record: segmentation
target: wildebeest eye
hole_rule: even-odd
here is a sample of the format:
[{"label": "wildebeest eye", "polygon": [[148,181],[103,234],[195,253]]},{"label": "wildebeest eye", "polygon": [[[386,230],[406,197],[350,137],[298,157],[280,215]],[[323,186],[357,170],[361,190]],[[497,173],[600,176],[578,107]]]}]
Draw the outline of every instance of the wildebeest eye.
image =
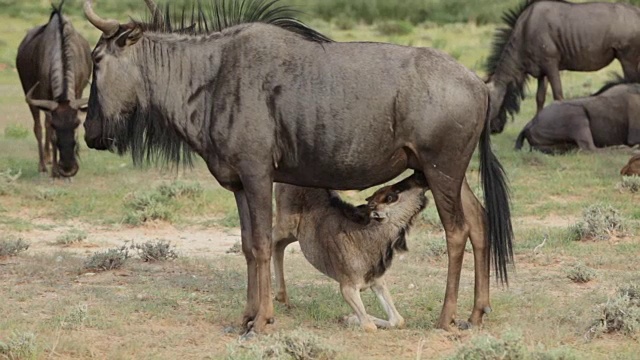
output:
[{"label": "wildebeest eye", "polygon": [[385,200],[386,203],[391,203],[397,201],[398,197],[398,195],[396,194],[388,194]]}]

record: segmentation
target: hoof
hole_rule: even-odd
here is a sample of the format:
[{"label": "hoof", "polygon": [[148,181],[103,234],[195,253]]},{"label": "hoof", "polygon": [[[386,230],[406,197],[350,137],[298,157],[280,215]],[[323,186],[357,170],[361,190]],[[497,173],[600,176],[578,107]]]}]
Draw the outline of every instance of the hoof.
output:
[{"label": "hoof", "polygon": [[251,330],[248,330],[243,334],[240,336],[240,340],[243,341],[250,341],[256,338],[258,335],[253,329],[249,329]]},{"label": "hoof", "polygon": [[483,309],[485,315],[487,315],[491,313],[492,312],[492,308],[488,306]]},{"label": "hoof", "polygon": [[372,322],[368,323],[362,324],[362,328],[365,332],[369,333],[376,332],[377,330],[377,326],[373,323]]},{"label": "hoof", "polygon": [[456,327],[460,330],[469,330],[473,327],[471,323],[466,321],[458,320],[459,321],[455,321],[455,323]]}]

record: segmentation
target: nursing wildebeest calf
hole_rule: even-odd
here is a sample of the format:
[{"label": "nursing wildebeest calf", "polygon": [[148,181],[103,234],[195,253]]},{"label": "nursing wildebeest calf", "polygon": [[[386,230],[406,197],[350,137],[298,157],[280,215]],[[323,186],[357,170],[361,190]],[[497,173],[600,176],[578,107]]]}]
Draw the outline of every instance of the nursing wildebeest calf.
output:
[{"label": "nursing wildebeest calf", "polygon": [[[284,278],[283,261],[286,246],[298,240],[304,257],[319,271],[339,282],[342,296],[355,312],[357,321],[365,331],[373,331],[380,327],[387,328],[404,326],[404,320],[398,312],[382,277],[391,264],[395,251],[407,251],[406,236],[414,218],[426,207],[427,200],[424,194],[428,187],[423,174],[417,173],[401,182],[380,189],[369,198],[366,207],[356,207],[342,201],[334,191],[279,184],[275,185],[276,207],[276,222],[273,232],[273,259],[277,290],[276,300],[289,305]],[[383,320],[371,317],[367,314],[360,296],[360,291],[372,288],[389,319]]]},{"label": "nursing wildebeest calf", "polygon": [[[92,66],[89,44],[73,27],[69,20],[61,14],[64,0],[58,7],[54,7],[48,23],[30,30],[19,46],[16,62],[18,72],[34,122],[34,132],[38,143],[39,163],[39,172],[47,172],[45,162],[53,157],[51,173],[53,177],[73,177],[79,168],[76,158],[76,143],[75,132],[80,123],[77,111],[86,104],[87,99],[81,99],[83,89],[87,86]],[[45,111],[45,138],[43,139],[40,111]]]},{"label": "nursing wildebeest calf", "polygon": [[[393,179],[409,167],[424,172],[445,229],[448,243],[449,267],[445,299],[438,326],[448,329],[456,317],[457,296],[465,244],[469,236],[474,248],[475,270],[475,299],[470,322],[479,325],[489,305],[489,266],[492,259],[498,279],[507,282],[507,264],[511,259],[512,232],[507,189],[502,168],[491,150],[487,121],[489,98],[487,87],[475,74],[438,50],[373,43],[335,43],[291,18],[288,12],[264,6],[262,0],[216,7],[231,13],[215,15],[211,24],[193,29],[214,29],[213,24],[233,25],[218,32],[199,34],[176,34],[165,20],[160,24],[120,23],[98,17],[89,0],[85,1],[85,15],[103,34],[92,54],[95,65],[84,138],[90,148],[131,151],[136,162],[156,153],[174,161],[183,159],[181,150],[191,149],[202,157],[219,183],[235,194],[242,230],[242,246],[248,269],[247,305],[243,317],[247,330],[263,331],[273,317],[270,270],[272,223],[272,182],[333,189],[362,189]],[[464,173],[479,142],[480,163],[487,213],[468,185]],[[234,25],[238,8],[255,15],[248,24]]]},{"label": "nursing wildebeest calf", "polygon": [[536,100],[538,113],[544,107],[548,81],[551,85],[554,100],[563,100],[563,94],[560,75],[560,70],[581,71],[596,71],[605,67],[615,59],[619,59],[626,80],[640,82],[640,36],[640,8],[628,4],[603,2],[585,3],[572,3],[560,0],[523,0],[521,7],[503,14],[507,27],[497,30],[492,51],[487,63],[492,101],[491,122],[492,132],[501,133],[507,121],[507,114],[512,115],[519,112],[527,77],[532,76],[538,80]]},{"label": "nursing wildebeest calf", "polygon": [[532,148],[547,153],[560,153],[577,148],[590,151],[609,146],[624,145],[633,146],[640,143],[640,84],[611,83],[606,85],[592,96],[553,103],[546,107],[527,124],[517,138],[515,148],[518,150],[522,148],[525,138]]}]

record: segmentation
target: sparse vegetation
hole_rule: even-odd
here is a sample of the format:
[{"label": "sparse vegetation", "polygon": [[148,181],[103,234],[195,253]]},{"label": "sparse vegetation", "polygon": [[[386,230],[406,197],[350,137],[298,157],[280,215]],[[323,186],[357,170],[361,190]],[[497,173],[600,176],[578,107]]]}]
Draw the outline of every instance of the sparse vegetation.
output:
[{"label": "sparse vegetation", "polygon": [[126,245],[119,248],[109,249],[103,252],[96,252],[84,263],[84,270],[98,272],[103,271],[107,271],[121,268],[130,257],[129,249]]},{"label": "sparse vegetation", "polygon": [[68,246],[77,243],[81,242],[87,238],[87,233],[83,230],[75,229],[71,229],[66,233],[57,237],[55,241],[56,244],[61,245]]},{"label": "sparse vegetation", "polygon": [[34,196],[37,200],[46,201],[54,201],[68,194],[68,190],[52,187],[46,188],[38,188]]},{"label": "sparse vegetation", "polygon": [[607,240],[614,235],[623,235],[626,228],[625,220],[617,209],[609,205],[601,204],[597,204],[586,208],[583,212],[582,219],[573,226],[570,231],[571,231],[575,240]]},{"label": "sparse vegetation", "polygon": [[404,21],[400,21],[390,20],[381,22],[376,25],[376,29],[379,33],[383,35],[394,36],[402,36],[410,34],[413,30],[413,27],[411,23]]},{"label": "sparse vegetation", "polygon": [[22,174],[21,170],[15,171],[11,169],[7,169],[0,172],[0,196],[5,195],[12,194],[15,190],[16,187],[15,184]]},{"label": "sparse vegetation", "polygon": [[157,241],[149,241],[145,243],[141,244],[132,244],[130,248],[136,250],[138,255],[143,261],[148,262],[153,262],[171,260],[178,258],[178,254],[175,250],[175,246],[172,246],[170,242],[165,240],[159,240]]},{"label": "sparse vegetation", "polygon": [[337,355],[336,351],[323,344],[321,340],[312,333],[300,330],[296,330],[289,333],[278,333],[261,338],[259,341],[247,344],[230,346],[228,350],[228,359],[236,360],[243,359],[281,359],[285,360],[289,359],[294,360],[328,360],[335,359]]},{"label": "sparse vegetation", "polygon": [[590,281],[596,277],[596,273],[594,269],[591,268],[580,262],[578,262],[570,266],[566,271],[567,277],[574,282],[579,283],[586,283]]},{"label": "sparse vegetation", "polygon": [[79,329],[83,327],[88,317],[88,304],[80,304],[73,307],[61,321],[60,324],[61,328],[67,330],[75,330]]},{"label": "sparse vegetation", "polygon": [[624,191],[632,193],[636,193],[640,192],[640,176],[623,176],[621,181],[618,185],[618,188],[622,191]]},{"label": "sparse vegetation", "polygon": [[34,334],[30,332],[14,332],[7,343],[0,342],[0,357],[10,360],[21,360],[34,359],[37,353],[37,347]]},{"label": "sparse vegetation", "polygon": [[162,184],[152,190],[130,194],[125,200],[125,207],[127,210],[123,222],[130,225],[139,225],[145,222],[154,220],[173,221],[175,217],[176,207],[176,200],[182,198],[194,199],[202,194],[203,190],[199,183],[187,183],[179,181],[175,181],[168,184]]},{"label": "sparse vegetation", "polygon": [[4,133],[5,137],[9,139],[23,139],[28,137],[30,133],[29,129],[26,128],[19,124],[13,124],[9,125],[5,128]]},{"label": "sparse vegetation", "polygon": [[25,241],[21,238],[17,238],[12,236],[8,236],[4,238],[0,238],[0,258],[4,257],[15,256],[20,253],[25,251],[29,249],[30,244]]},{"label": "sparse vegetation", "polygon": [[635,336],[640,330],[640,285],[636,284],[631,284],[618,289],[617,293],[605,303],[598,306],[597,310],[599,315],[585,336],[588,339],[592,339],[606,333],[619,332],[629,336]]},{"label": "sparse vegetation", "polygon": [[241,254],[242,252],[242,245],[240,241],[236,242],[227,250],[226,251],[227,254]]},{"label": "sparse vegetation", "polygon": [[529,350],[523,339],[522,335],[516,332],[508,331],[503,334],[501,338],[496,338],[490,335],[483,335],[475,337],[467,344],[459,348],[457,352],[447,360],[496,360],[500,359],[539,360],[576,360],[580,358],[570,350],[562,348],[549,350],[539,347],[533,350]]},{"label": "sparse vegetation", "polygon": [[440,238],[430,239],[426,244],[426,255],[433,258],[439,258],[447,254],[447,248],[446,239],[443,237]]}]

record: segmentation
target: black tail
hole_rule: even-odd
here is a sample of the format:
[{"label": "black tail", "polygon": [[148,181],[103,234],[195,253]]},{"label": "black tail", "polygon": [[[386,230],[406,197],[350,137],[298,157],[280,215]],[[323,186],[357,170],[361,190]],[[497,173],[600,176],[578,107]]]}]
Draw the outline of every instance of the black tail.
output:
[{"label": "black tail", "polygon": [[480,152],[480,168],[487,218],[486,222],[487,226],[488,245],[492,263],[496,273],[496,277],[503,284],[508,284],[507,264],[513,263],[513,253],[512,246],[513,232],[511,220],[509,197],[509,192],[504,170],[492,151],[490,138],[489,113],[491,107],[490,98],[484,128],[480,138],[479,148]]},{"label": "black tail", "polygon": [[528,130],[528,124],[520,133],[517,138],[516,141],[514,148],[516,150],[521,150],[523,146],[524,141],[526,138],[526,133]]}]

